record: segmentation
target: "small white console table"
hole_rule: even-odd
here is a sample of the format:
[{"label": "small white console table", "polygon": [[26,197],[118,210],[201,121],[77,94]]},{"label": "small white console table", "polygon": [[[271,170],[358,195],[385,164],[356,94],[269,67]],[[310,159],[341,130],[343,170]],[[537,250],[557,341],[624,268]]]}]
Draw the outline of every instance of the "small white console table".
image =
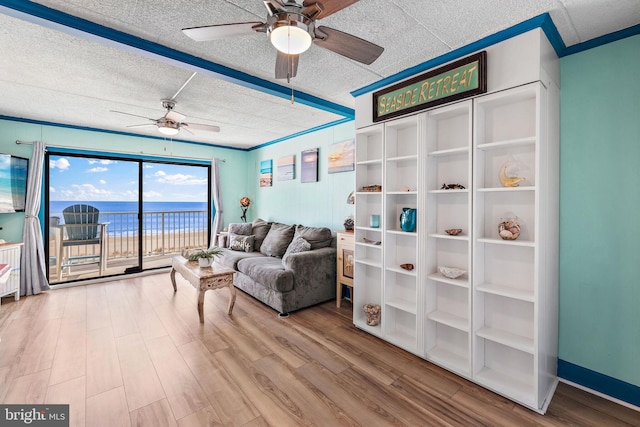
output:
[{"label": "small white console table", "polygon": [[20,270],[21,250],[24,243],[6,243],[0,245],[0,264],[8,264],[11,268],[10,272],[0,278],[0,297],[12,294],[13,293],[17,302],[20,297]]}]

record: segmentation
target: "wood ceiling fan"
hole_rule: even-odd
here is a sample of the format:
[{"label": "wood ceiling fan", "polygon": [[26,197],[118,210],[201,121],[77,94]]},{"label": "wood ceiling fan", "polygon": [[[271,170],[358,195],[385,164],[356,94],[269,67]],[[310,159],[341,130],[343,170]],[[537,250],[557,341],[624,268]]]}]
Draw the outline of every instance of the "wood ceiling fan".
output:
[{"label": "wood ceiling fan", "polygon": [[304,0],[301,5],[294,0],[263,0],[268,13],[267,22],[249,22],[214,25],[188,28],[181,30],[189,37],[196,41],[218,40],[257,32],[266,33],[277,50],[275,73],[275,79],[289,79],[296,76],[300,54],[308,49],[312,43],[346,57],[367,65],[372,63],[385,51],[382,47],[357,37],[326,26],[316,26],[316,20],[327,17],[357,2],[359,0]]}]

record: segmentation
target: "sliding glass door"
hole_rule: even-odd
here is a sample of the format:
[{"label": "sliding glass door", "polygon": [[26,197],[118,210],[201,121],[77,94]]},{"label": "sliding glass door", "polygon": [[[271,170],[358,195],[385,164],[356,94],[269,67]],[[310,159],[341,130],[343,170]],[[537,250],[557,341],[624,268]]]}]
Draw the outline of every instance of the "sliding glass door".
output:
[{"label": "sliding glass door", "polygon": [[142,267],[146,269],[170,265],[170,257],[180,253],[182,249],[203,248],[208,247],[209,229],[209,168],[201,166],[144,162],[143,167],[143,238],[143,248]]},{"label": "sliding glass door", "polygon": [[49,260],[48,275],[51,284],[138,272],[142,270],[165,267],[171,265],[171,258],[186,248],[207,247],[210,221],[209,166],[166,163],[109,157],[48,153],[46,176],[46,240]]}]

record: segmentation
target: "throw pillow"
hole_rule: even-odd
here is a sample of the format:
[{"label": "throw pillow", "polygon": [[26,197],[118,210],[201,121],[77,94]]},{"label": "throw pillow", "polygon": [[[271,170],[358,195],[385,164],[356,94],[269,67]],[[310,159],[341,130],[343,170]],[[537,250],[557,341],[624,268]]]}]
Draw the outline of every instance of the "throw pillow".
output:
[{"label": "throw pillow", "polygon": [[325,227],[306,227],[302,225],[297,225],[295,231],[294,237],[301,237],[310,243],[312,249],[317,249],[331,246],[332,242],[332,233],[330,229]]},{"label": "throw pillow", "polygon": [[288,225],[277,223],[273,223],[261,246],[260,252],[267,256],[278,257],[282,257],[293,238],[294,232],[295,230],[293,225]]},{"label": "throw pillow", "polygon": [[295,237],[289,245],[283,257],[283,262],[285,262],[289,255],[304,252],[311,250],[311,244],[301,237]]},{"label": "throw pillow", "polygon": [[253,252],[254,246],[254,235],[242,236],[244,235],[231,234],[230,237],[230,246],[229,246],[231,250],[249,252]]},{"label": "throw pillow", "polygon": [[244,235],[251,235],[252,233],[252,223],[230,223],[229,226],[229,234]]},{"label": "throw pillow", "polygon": [[249,234],[255,234],[254,247],[254,251],[261,251],[261,246],[271,227],[271,223],[258,218],[253,221],[252,226],[252,233]]}]

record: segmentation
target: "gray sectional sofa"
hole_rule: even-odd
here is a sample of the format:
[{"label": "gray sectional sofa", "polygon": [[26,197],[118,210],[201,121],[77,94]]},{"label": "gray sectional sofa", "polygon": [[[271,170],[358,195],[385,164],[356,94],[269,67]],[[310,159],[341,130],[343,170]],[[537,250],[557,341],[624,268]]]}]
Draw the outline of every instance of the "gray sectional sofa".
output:
[{"label": "gray sectional sofa", "polygon": [[330,229],[321,227],[307,227],[300,225],[289,225],[257,219],[250,223],[234,223],[229,225],[226,243],[222,253],[217,262],[235,270],[234,285],[250,295],[283,314],[336,298],[336,243]]}]

